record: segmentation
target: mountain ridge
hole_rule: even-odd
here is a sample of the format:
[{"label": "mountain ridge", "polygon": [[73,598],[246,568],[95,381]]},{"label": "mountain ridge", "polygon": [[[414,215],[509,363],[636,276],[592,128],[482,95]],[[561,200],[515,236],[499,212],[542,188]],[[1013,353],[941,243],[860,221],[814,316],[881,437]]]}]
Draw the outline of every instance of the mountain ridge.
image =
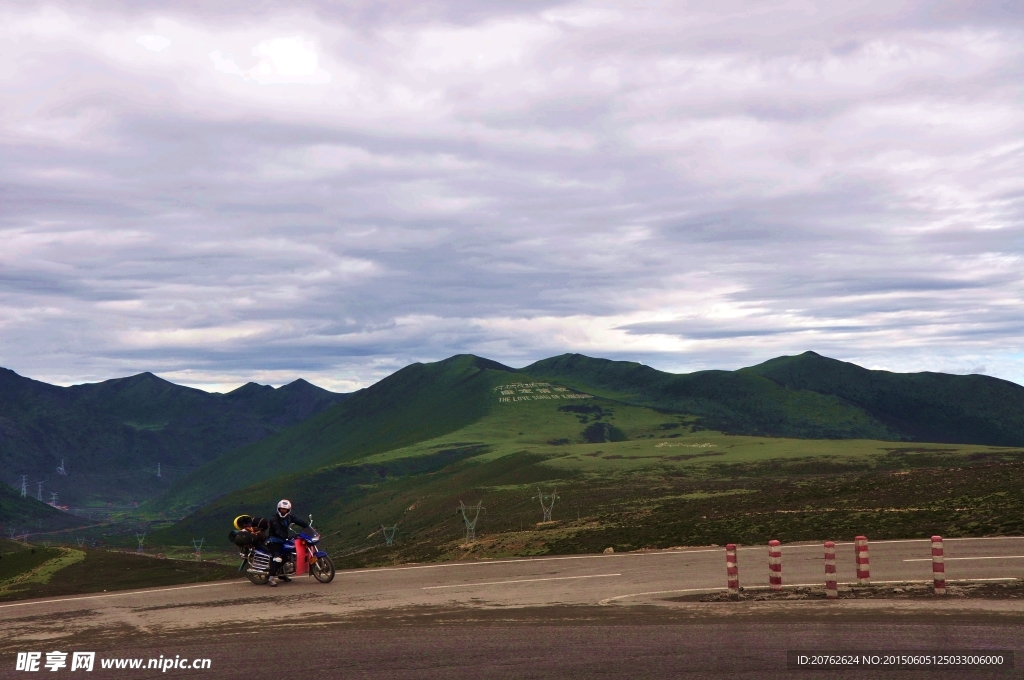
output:
[{"label": "mountain ridge", "polygon": [[[347,398],[303,381],[276,388],[236,390],[228,394],[211,393],[170,382],[150,372],[98,382],[61,387],[28,378],[0,367],[0,461],[8,485],[18,485],[23,473],[33,482],[43,481],[47,492],[57,491],[63,504],[82,505],[103,497],[104,503],[139,502],[160,492],[168,481],[186,469],[196,468],[224,453],[287,428]],[[161,479],[155,476],[160,463]]]}]

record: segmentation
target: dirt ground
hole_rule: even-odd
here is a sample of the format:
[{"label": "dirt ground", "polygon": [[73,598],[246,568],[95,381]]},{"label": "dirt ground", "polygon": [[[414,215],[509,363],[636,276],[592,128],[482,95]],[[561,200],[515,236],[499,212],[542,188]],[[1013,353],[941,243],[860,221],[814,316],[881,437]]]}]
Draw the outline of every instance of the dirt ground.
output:
[{"label": "dirt ground", "polygon": [[[1011,599],[1024,599],[1024,579],[1004,582],[947,583],[946,595],[935,595],[932,583],[911,582],[879,584],[860,586],[842,585],[838,587],[838,598],[843,600],[852,599],[882,599],[895,600],[922,599],[926,600],[958,598]],[[731,596],[725,592],[710,594],[697,594],[667,599],[677,602],[777,601],[796,600],[827,600],[824,587],[787,587],[780,591],[772,591],[764,589],[742,589],[738,596]]]},{"label": "dirt ground", "polygon": [[[808,602],[734,602],[731,614],[710,603],[669,606],[481,608],[409,607],[345,617],[317,617],[298,620],[284,619],[272,626],[237,623],[172,635],[123,631],[77,640],[62,639],[54,648],[98,651],[97,658],[210,658],[210,671],[104,670],[97,668],[89,677],[260,679],[293,675],[302,667],[320,677],[401,680],[461,677],[482,678],[821,678],[837,677],[837,673],[788,669],[787,650],[1002,650],[1024,655],[1024,620],[1019,612],[1009,617],[977,612],[972,615],[937,617],[922,603],[903,603],[910,610],[896,616],[880,601],[827,618],[807,608]],[[854,674],[856,678],[933,677],[928,672],[860,669]],[[0,678],[24,676],[14,671],[14,649],[0,652]],[[962,677],[1024,677],[1018,669],[959,672]]]}]

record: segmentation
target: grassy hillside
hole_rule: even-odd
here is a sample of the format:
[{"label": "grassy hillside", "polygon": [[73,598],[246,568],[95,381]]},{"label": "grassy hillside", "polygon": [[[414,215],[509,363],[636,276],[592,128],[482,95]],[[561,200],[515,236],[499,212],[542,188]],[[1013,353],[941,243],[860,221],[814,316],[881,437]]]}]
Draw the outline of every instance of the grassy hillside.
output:
[{"label": "grassy hillside", "polygon": [[[460,558],[600,551],[611,545],[618,550],[713,543],[832,538],[847,539],[864,531],[874,538],[899,538],[941,533],[952,536],[1024,531],[1024,450],[969,445],[905,444],[874,440],[814,440],[732,435],[695,428],[694,418],[598,398],[497,402],[487,414],[463,428],[432,439],[349,462],[268,480],[223,496],[174,526],[151,535],[154,544],[187,545],[192,538],[205,537],[212,548],[230,552],[225,536],[233,516],[243,512],[271,513],[277,498],[288,496],[302,515],[312,512],[329,548],[342,566]],[[460,501],[484,503],[475,545],[464,545],[462,519],[455,511]],[[557,492],[554,524],[539,524],[541,513],[537,493]],[[379,527],[398,525],[397,543],[386,547]],[[504,380],[522,380],[513,373]]]},{"label": "grassy hillside", "polygon": [[77,594],[176,585],[240,577],[235,567],[203,561],[158,559],[154,557],[85,549],[27,546],[16,544],[0,545],[0,601],[45,597],[55,597]]},{"label": "grassy hillside", "polygon": [[[656,436],[674,442],[686,419],[667,417],[650,409],[616,404],[606,400],[582,398],[567,389],[561,398],[501,403],[501,391],[493,388],[523,380],[518,374],[486,368],[464,384],[474,392],[473,398],[483,415],[463,427],[400,447],[361,451],[357,461],[331,464],[296,474],[273,476],[210,502],[174,526],[154,533],[152,541],[174,545],[185,544],[192,538],[214,536],[216,541],[229,530],[231,519],[241,513],[269,514],[280,497],[290,497],[299,513],[312,512],[326,527],[349,527],[342,540],[358,543],[364,520],[372,523],[376,510],[364,518],[358,508],[362,498],[380,486],[396,483],[407,487],[420,498],[434,494],[426,487],[444,489],[441,499],[479,483],[497,484],[511,468],[530,467],[551,456],[592,464],[586,454],[595,450],[593,444],[638,438],[649,447]],[[580,472],[549,467],[530,474],[530,480],[576,477]],[[426,367],[437,372],[450,373],[453,367],[434,364]],[[388,512],[393,521],[404,514],[397,505]],[[464,357],[455,367],[464,370],[475,363]],[[678,457],[678,449],[664,449],[665,458]],[[457,481],[469,475],[473,482],[452,481],[452,474]],[[454,512],[454,499],[444,514]],[[660,456],[663,450],[653,449]]]},{"label": "grassy hillside", "polygon": [[484,416],[494,406],[493,387],[508,379],[513,370],[495,362],[466,355],[430,364],[413,364],[372,386],[355,394],[340,404],[292,428],[254,444],[233,451],[176,482],[165,495],[149,504],[148,508],[172,513],[199,506],[228,492],[273,478],[332,464],[346,463],[434,438],[460,429]]},{"label": "grassy hillside", "polygon": [[12,530],[15,535],[31,534],[77,526],[83,523],[82,519],[52,507],[31,497],[21,498],[19,492],[5,485],[0,485],[0,537],[9,538]]},{"label": "grassy hillside", "polygon": [[[971,381],[1004,389],[994,397],[1013,402],[1024,388],[975,376],[938,376],[952,387],[941,393],[948,404],[944,429],[925,429],[923,423],[936,414],[906,404],[936,402],[934,386],[916,376],[889,375],[865,398],[856,389],[859,380],[879,374],[847,365],[810,354],[738,371],[704,371],[687,375],[668,374],[637,364],[563,355],[516,370],[477,357],[459,356],[437,363],[412,365],[314,418],[250,446],[233,451],[181,480],[147,508],[173,514],[186,512],[227,494],[264,483],[286,495],[287,485],[274,483],[323,468],[381,463],[430,453],[424,447],[483,446],[482,460],[490,461],[511,453],[538,452],[561,461],[552,465],[565,468],[568,454],[584,443],[625,443],[615,455],[625,470],[645,438],[682,436],[704,431],[817,442],[810,449],[821,451],[821,439],[888,441],[913,440],[925,433],[946,434],[945,442],[1016,443],[1013,420],[1001,411],[979,401],[979,390],[964,392],[958,388]],[[692,459],[713,454],[678,452],[667,456],[667,449],[639,459]],[[966,408],[971,400],[972,424],[949,416],[954,410]],[[576,390],[601,396],[595,400],[562,401]],[[1005,424],[997,438],[979,424],[991,420]],[[813,455],[807,444],[788,443],[786,451]],[[551,384],[532,389],[537,381]]]},{"label": "grassy hillside", "polygon": [[780,357],[742,371],[762,376],[786,388],[833,395],[856,406],[909,440],[956,443],[975,443],[1002,446],[1024,446],[1024,387],[1004,380],[981,375],[962,376],[928,372],[905,374],[868,370],[856,365],[824,357],[811,351],[798,356]]},{"label": "grassy hillside", "polygon": [[[59,504],[77,506],[112,503],[122,505],[140,502],[161,492],[171,480],[230,450],[258,440],[321,411],[345,398],[301,381],[276,389],[251,383],[228,394],[212,394],[171,383],[148,373],[94,384],[59,387],[24,378],[7,369],[0,369],[0,468],[6,471],[2,481],[17,487],[23,473],[36,491],[36,481],[43,481],[44,498],[56,491]],[[66,476],[56,472],[63,459]],[[161,477],[155,475],[160,463]]]},{"label": "grassy hillside", "polygon": [[740,371],[704,371],[682,375],[669,374],[635,363],[594,359],[580,355],[566,355],[543,360],[521,370],[530,374],[632,403],[698,416],[699,426],[739,434],[805,438],[874,439],[1024,446],[1024,387],[988,376],[961,376],[932,373],[902,374],[868,370],[809,352],[796,357],[783,357]]}]

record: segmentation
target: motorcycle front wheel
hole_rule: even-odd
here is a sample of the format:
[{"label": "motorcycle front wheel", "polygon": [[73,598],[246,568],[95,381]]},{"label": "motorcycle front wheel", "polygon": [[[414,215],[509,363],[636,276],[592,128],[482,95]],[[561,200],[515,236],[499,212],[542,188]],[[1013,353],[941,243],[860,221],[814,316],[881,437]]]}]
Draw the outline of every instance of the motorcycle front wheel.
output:
[{"label": "motorcycle front wheel", "polygon": [[269,578],[269,574],[265,572],[253,572],[247,570],[246,573],[247,578],[254,584],[258,585],[262,585],[266,584]]},{"label": "motorcycle front wheel", "polygon": [[317,558],[316,562],[311,565],[311,574],[321,583],[330,583],[333,579],[335,575],[335,568],[333,563],[330,558],[325,556]]}]

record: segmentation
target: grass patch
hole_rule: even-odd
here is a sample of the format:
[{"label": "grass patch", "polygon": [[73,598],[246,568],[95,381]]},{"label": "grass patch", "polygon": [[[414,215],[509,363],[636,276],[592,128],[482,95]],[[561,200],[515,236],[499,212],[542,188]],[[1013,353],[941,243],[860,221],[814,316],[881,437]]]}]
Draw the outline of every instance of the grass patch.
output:
[{"label": "grass patch", "polygon": [[[67,552],[83,554],[80,558],[51,571],[45,580],[31,578],[13,585],[7,590],[0,593],[0,600],[9,600],[125,590],[212,581],[239,577],[236,567],[206,562],[161,559],[114,552],[88,550],[82,551],[72,550]],[[62,560],[61,550],[49,548],[50,560]],[[47,565],[40,563],[35,566],[45,569]],[[37,549],[37,555],[48,549]],[[8,561],[6,556],[0,562]]]},{"label": "grass patch", "polygon": [[48,561],[61,556],[62,552],[59,548],[29,548],[0,554],[0,589],[4,588],[4,584],[35,570]]}]

